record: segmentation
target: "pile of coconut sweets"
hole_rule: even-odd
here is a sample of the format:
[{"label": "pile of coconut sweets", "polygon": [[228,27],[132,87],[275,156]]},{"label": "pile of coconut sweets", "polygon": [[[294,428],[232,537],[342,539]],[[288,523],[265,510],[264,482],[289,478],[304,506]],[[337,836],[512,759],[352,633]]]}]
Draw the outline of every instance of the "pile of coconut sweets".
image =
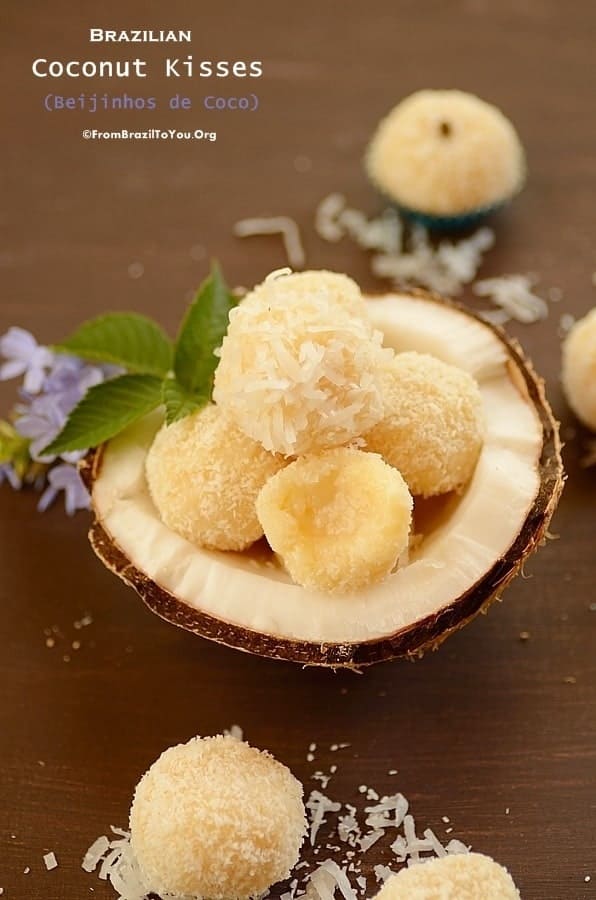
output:
[{"label": "pile of coconut sweets", "polygon": [[164,524],[194,544],[212,550],[242,552],[264,536],[295,584],[319,592],[350,593],[382,580],[405,561],[412,536],[413,496],[429,497],[463,489],[473,473],[483,442],[482,404],[478,385],[469,373],[417,351],[397,353],[383,346],[383,334],[374,328],[358,285],[346,275],[322,271],[295,273],[280,269],[254,288],[230,314],[229,328],[219,352],[212,403],[158,432],[146,459],[146,475],[151,495]]}]

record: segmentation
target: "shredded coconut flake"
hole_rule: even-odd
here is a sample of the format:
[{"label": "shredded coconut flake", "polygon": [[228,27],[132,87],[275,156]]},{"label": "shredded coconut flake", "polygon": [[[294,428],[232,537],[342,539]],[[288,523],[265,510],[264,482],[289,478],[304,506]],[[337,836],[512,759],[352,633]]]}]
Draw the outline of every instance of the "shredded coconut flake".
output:
[{"label": "shredded coconut flake", "polygon": [[400,253],[380,254],[371,259],[372,272],[379,277],[390,279],[397,285],[421,285],[443,294],[453,295],[460,293],[464,285],[473,280],[481,264],[483,255],[494,244],[494,234],[491,229],[481,228],[470,237],[455,243],[444,240],[435,248],[430,242],[427,231],[421,226],[414,226],[411,233],[409,250]]},{"label": "shredded coconut flake", "polygon": [[234,234],[239,237],[243,237],[278,234],[282,236],[289,264],[296,269],[303,269],[306,259],[298,225],[292,218],[281,216],[268,218],[250,218],[237,222],[234,227]]},{"label": "shredded coconut flake", "polygon": [[44,863],[47,870],[50,871],[58,867],[58,862],[56,856],[54,852],[49,852],[43,856]]},{"label": "shredded coconut flake", "polygon": [[239,741],[243,741],[244,737],[243,729],[237,724],[232,724],[229,730],[225,730],[224,733],[231,736]]},{"label": "shredded coconut flake", "polygon": [[338,222],[338,218],[341,212],[345,209],[346,203],[346,199],[342,194],[336,193],[332,193],[323,199],[318,205],[315,216],[315,228],[320,237],[329,242],[337,242],[344,236],[345,232]]},{"label": "shredded coconut flake", "polygon": [[330,242],[336,242],[347,236],[364,249],[391,254],[400,252],[404,227],[398,214],[391,206],[379,216],[369,220],[362,211],[348,207],[346,199],[342,194],[334,193],[324,198],[320,203],[315,213],[315,229],[321,238]]},{"label": "shredded coconut flake", "polygon": [[383,883],[389,879],[394,873],[389,867],[379,864],[374,866],[374,874],[376,879],[378,883]]},{"label": "shredded coconut flake", "polygon": [[109,848],[109,842],[107,836],[100,836],[94,841],[85,854],[82,864],[82,868],[89,873],[94,871],[102,858]]},{"label": "shredded coconut flake", "polygon": [[319,828],[326,821],[325,816],[328,812],[338,812],[341,808],[341,803],[332,801],[317,790],[313,790],[311,793],[305,805],[310,817],[310,840],[311,846],[314,846]]},{"label": "shredded coconut flake", "polygon": [[373,830],[362,837],[358,842],[361,850],[363,853],[368,851],[379,839],[383,837],[385,833],[384,830]]},{"label": "shredded coconut flake", "polygon": [[573,315],[568,313],[565,313],[560,316],[559,325],[559,336],[564,337],[571,329],[575,323],[576,319]]},{"label": "shredded coconut flake", "polygon": [[322,772],[318,771],[311,776],[312,779],[320,782],[322,790],[326,789],[331,779],[331,774],[328,775]]},{"label": "shredded coconut flake", "polygon": [[477,281],[473,286],[473,291],[477,296],[489,298],[508,317],[524,324],[529,324],[545,319],[548,315],[548,305],[544,299],[538,296],[531,290],[535,280],[532,276],[516,274]]}]

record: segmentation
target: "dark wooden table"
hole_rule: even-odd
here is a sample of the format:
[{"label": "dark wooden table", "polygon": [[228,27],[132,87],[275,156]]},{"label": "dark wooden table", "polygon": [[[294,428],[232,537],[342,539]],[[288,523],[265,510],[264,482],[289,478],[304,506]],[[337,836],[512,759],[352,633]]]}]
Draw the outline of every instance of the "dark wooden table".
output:
[{"label": "dark wooden table", "polygon": [[[348,244],[327,245],[313,234],[313,210],[322,196],[337,189],[371,213],[379,207],[360,168],[363,148],[376,121],[398,98],[420,87],[461,87],[496,102],[514,119],[527,148],[531,178],[521,198],[496,220],[497,244],[486,260],[482,274],[535,271],[544,291],[557,286],[564,294],[543,324],[512,327],[547,380],[550,396],[568,439],[565,458],[569,479],[549,542],[493,610],[419,663],[384,664],[361,675],[310,670],[254,658],[210,644],[160,622],[96,561],[86,542],[87,515],[68,519],[59,507],[40,517],[34,494],[1,489],[0,816],[0,885],[7,900],[112,897],[111,890],[79,868],[83,852],[110,824],[125,825],[132,789],[143,770],[166,746],[239,723],[252,743],[268,748],[311,787],[313,767],[340,763],[328,793],[344,801],[355,800],[359,783],[405,792],[419,825],[444,833],[443,815],[449,816],[456,836],[509,865],[525,900],[582,900],[596,895],[595,827],[596,701],[595,523],[596,471],[579,468],[584,433],[575,426],[559,392],[559,315],[584,313],[594,304],[596,206],[594,6],[586,0],[563,4],[554,0],[342,3],[208,2],[107,0],[102,4],[4,0],[0,35],[2,76],[0,332],[17,323],[49,342],[59,338],[84,318],[109,308],[147,311],[173,330],[193,289],[206,273],[208,256],[219,258],[231,283],[251,284],[285,261],[277,238],[239,241],[231,235],[232,222],[251,214],[291,214],[303,227],[310,265],[345,270],[373,289],[365,255]],[[169,81],[156,73],[144,81],[112,82],[63,80],[47,85],[29,72],[32,59],[147,57],[154,67],[176,47],[88,45],[87,29],[91,27],[192,27],[194,59],[263,59],[266,75],[250,87],[260,95],[260,111],[207,113],[200,108],[206,93],[238,94],[242,82]],[[161,104],[176,91],[193,98],[192,112],[45,113],[40,100],[48,90],[76,95],[82,90],[157,97]],[[215,143],[83,142],[81,128],[94,127],[199,127],[219,132]],[[341,755],[321,752],[314,766],[305,761],[308,743],[351,742]],[[54,849],[60,868],[46,873],[41,857]],[[0,391],[3,409],[11,403],[10,385]],[[73,625],[88,612],[93,623],[79,630]],[[54,648],[46,647],[46,629],[56,629]],[[369,853],[370,866],[382,860],[376,848]]]}]

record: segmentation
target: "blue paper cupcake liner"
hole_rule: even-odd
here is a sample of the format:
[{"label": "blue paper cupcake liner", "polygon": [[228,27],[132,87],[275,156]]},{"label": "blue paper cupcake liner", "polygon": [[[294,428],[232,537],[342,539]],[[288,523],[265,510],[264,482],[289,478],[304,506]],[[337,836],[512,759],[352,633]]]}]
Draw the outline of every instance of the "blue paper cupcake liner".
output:
[{"label": "blue paper cupcake liner", "polygon": [[511,197],[488,206],[479,208],[455,215],[440,215],[425,213],[402,205],[393,200],[391,202],[401,216],[412,223],[420,224],[430,231],[435,232],[441,232],[460,231],[477,226],[491,215],[509,204]]}]

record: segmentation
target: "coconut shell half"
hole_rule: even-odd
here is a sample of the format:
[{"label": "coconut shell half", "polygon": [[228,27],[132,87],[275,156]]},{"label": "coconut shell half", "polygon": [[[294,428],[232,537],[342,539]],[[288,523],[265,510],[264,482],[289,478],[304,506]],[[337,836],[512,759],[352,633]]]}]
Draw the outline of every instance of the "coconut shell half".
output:
[{"label": "coconut shell half", "polygon": [[357,668],[398,657],[414,657],[437,645],[498,598],[531,553],[543,542],[564,482],[557,423],[545,397],[543,384],[515,341],[462,307],[424,292],[369,297],[371,318],[394,350],[426,352],[469,371],[479,381],[488,433],[473,477],[462,493],[426,501],[415,499],[415,530],[418,536],[407,560],[381,584],[341,597],[313,593],[294,584],[262,541],[243,553],[217,553],[197,547],[170,531],[160,519],[148,492],[144,472],[145,455],[162,420],[160,413],[153,414],[86,457],[80,469],[92,496],[95,520],[90,532],[91,545],[104,564],[137,592],[150,609],[168,621],[198,635],[253,654],[310,665]]}]

